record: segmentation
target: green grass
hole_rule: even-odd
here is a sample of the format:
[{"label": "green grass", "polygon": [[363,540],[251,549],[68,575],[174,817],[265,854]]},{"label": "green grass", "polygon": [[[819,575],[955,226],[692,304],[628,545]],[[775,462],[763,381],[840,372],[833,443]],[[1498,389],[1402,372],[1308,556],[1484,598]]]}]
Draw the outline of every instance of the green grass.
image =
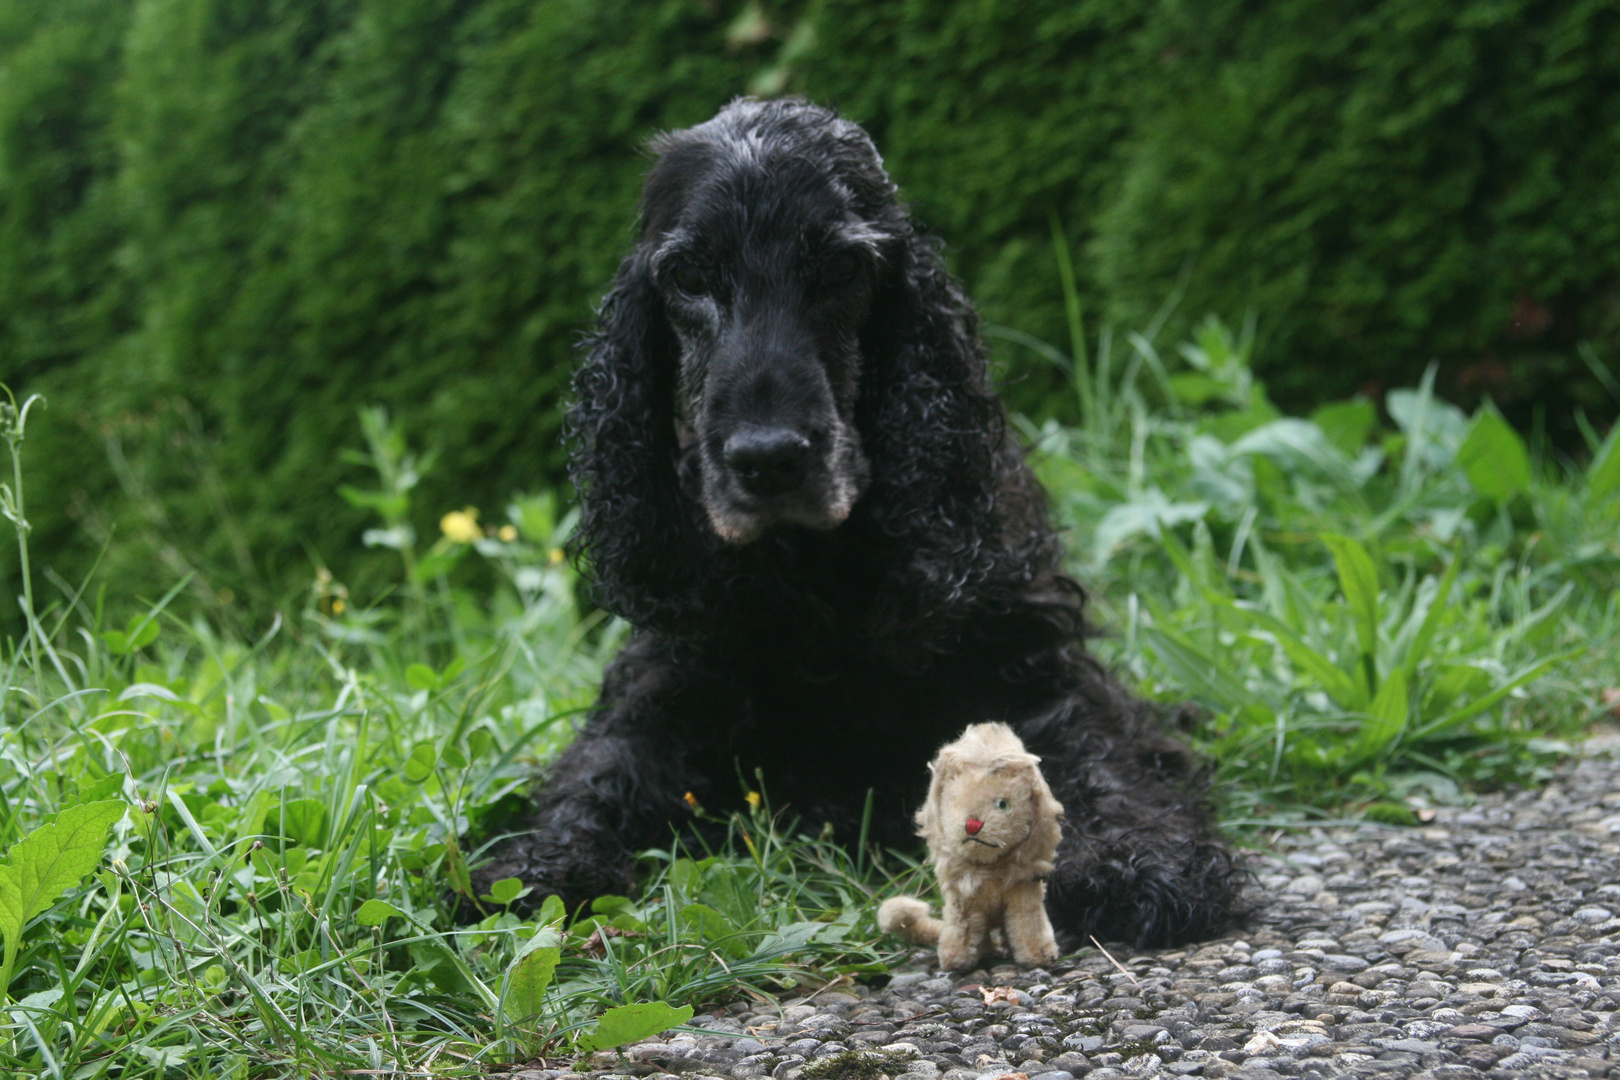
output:
[{"label": "green grass", "polygon": [[[522,883],[470,897],[463,837],[486,837],[517,808],[534,769],[565,743],[624,627],[578,606],[575,573],[559,554],[572,520],[552,495],[518,498],[498,524],[455,512],[430,542],[412,534],[411,496],[426,463],[381,411],[364,412],[355,453],[377,480],[340,496],[377,514],[363,541],[399,552],[399,587],[367,598],[316,572],[301,609],[239,638],[181,610],[184,583],[137,611],[111,611],[95,581],[42,596],[31,580],[20,448],[27,409],[0,415],[14,467],[0,495],[20,546],[29,634],[0,651],[0,920],[8,1005],[0,1015],[0,1072],[61,1077],[296,1076],[318,1071],[408,1069],[445,1075],[606,1047],[740,995],[783,995],[830,979],[878,977],[904,953],[872,925],[875,898],[928,885],[915,863],[891,853],[847,852],[759,807],[728,822],[732,841],[715,851],[648,851],[638,896],[604,898],[569,926],[555,903],[526,921],[507,911]],[[1145,695],[1203,707],[1193,738],[1215,758],[1225,817],[1236,827],[1358,815],[1389,822],[1486,785],[1537,780],[1594,720],[1620,638],[1620,447],[1595,431],[1581,464],[1525,443],[1488,409],[1466,417],[1421,386],[1375,402],[1341,402],[1304,419],[1280,418],[1249,371],[1246,338],[1211,322],[1174,356],[1161,356],[1148,336],[1072,338],[1074,356],[1005,330],[997,335],[1072,369],[1088,425],[1024,429],[1109,635],[1098,646]],[[498,585],[477,593],[455,584],[462,562],[481,561]],[[479,903],[483,919],[457,926],[452,910]]]},{"label": "green grass", "polygon": [[1246,341],[1211,321],[1180,352],[1184,364],[1174,374],[1145,338],[1134,337],[1120,378],[1090,391],[1110,419],[1087,430],[1030,429],[1038,467],[1115,634],[1101,648],[1154,698],[1197,701],[1207,709],[1198,736],[1216,760],[1231,816],[1276,818],[1350,810],[1394,797],[1454,801],[1468,785],[1538,780],[1567,740],[1591,722],[1600,682],[1614,667],[1620,608],[1620,439],[1592,437],[1590,462],[1582,467],[1530,449],[1488,405],[1471,417],[1433,396],[1431,382],[1386,397],[1393,430],[1383,430],[1373,401],[1359,400],[1324,406],[1309,418],[1281,418],[1248,372]]}]

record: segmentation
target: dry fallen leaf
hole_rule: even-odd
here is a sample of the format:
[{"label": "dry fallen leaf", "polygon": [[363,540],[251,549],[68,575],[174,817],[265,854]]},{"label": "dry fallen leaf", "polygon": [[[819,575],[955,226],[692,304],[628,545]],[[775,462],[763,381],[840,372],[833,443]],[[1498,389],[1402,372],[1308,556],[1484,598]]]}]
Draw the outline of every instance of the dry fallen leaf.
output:
[{"label": "dry fallen leaf", "polygon": [[593,931],[581,945],[580,949],[582,953],[596,957],[600,957],[605,955],[604,937],[620,937],[633,938],[645,936],[640,931],[626,930],[611,926],[603,926]]},{"label": "dry fallen leaf", "polygon": [[1011,987],[981,987],[980,991],[985,1005],[990,1005],[1001,1002],[1017,1003],[1019,999],[1017,990]]},{"label": "dry fallen leaf", "polygon": [[1611,715],[1620,720],[1620,687],[1611,687],[1604,689],[1601,693],[1601,698]]}]

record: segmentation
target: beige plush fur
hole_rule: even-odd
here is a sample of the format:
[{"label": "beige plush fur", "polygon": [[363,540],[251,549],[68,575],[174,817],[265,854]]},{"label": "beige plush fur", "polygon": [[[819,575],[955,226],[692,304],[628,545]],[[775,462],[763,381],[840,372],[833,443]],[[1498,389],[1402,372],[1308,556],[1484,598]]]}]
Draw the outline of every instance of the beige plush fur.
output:
[{"label": "beige plush fur", "polygon": [[1004,723],[984,723],[970,726],[960,738],[942,748],[930,766],[933,775],[927,800],[917,815],[918,833],[927,841],[944,903],[943,919],[932,918],[926,903],[911,897],[895,897],[882,904],[877,919],[882,930],[921,944],[937,944],[942,969],[966,969],[1005,946],[1019,963],[1040,964],[1056,958],[1058,951],[1046,910],[1044,876],[1051,871],[1064,811],[1039,771],[1039,760]]}]

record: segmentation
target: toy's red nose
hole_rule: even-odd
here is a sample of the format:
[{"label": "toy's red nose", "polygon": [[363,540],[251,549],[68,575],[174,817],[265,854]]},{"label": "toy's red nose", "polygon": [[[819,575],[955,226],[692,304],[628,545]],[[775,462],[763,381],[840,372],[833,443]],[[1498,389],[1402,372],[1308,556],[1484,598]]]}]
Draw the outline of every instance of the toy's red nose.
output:
[{"label": "toy's red nose", "polygon": [[983,821],[971,817],[966,820],[965,825],[966,830],[969,835],[976,835],[981,829],[983,825]]}]

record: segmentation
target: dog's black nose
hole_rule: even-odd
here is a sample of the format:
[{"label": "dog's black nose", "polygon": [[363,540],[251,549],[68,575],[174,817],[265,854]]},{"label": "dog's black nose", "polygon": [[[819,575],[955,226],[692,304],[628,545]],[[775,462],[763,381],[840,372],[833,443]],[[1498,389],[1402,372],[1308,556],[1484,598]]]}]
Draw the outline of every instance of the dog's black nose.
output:
[{"label": "dog's black nose", "polygon": [[757,497],[768,497],[793,491],[803,484],[811,461],[812,445],[808,438],[787,428],[749,428],[731,435],[724,444],[724,460],[744,489]]}]

